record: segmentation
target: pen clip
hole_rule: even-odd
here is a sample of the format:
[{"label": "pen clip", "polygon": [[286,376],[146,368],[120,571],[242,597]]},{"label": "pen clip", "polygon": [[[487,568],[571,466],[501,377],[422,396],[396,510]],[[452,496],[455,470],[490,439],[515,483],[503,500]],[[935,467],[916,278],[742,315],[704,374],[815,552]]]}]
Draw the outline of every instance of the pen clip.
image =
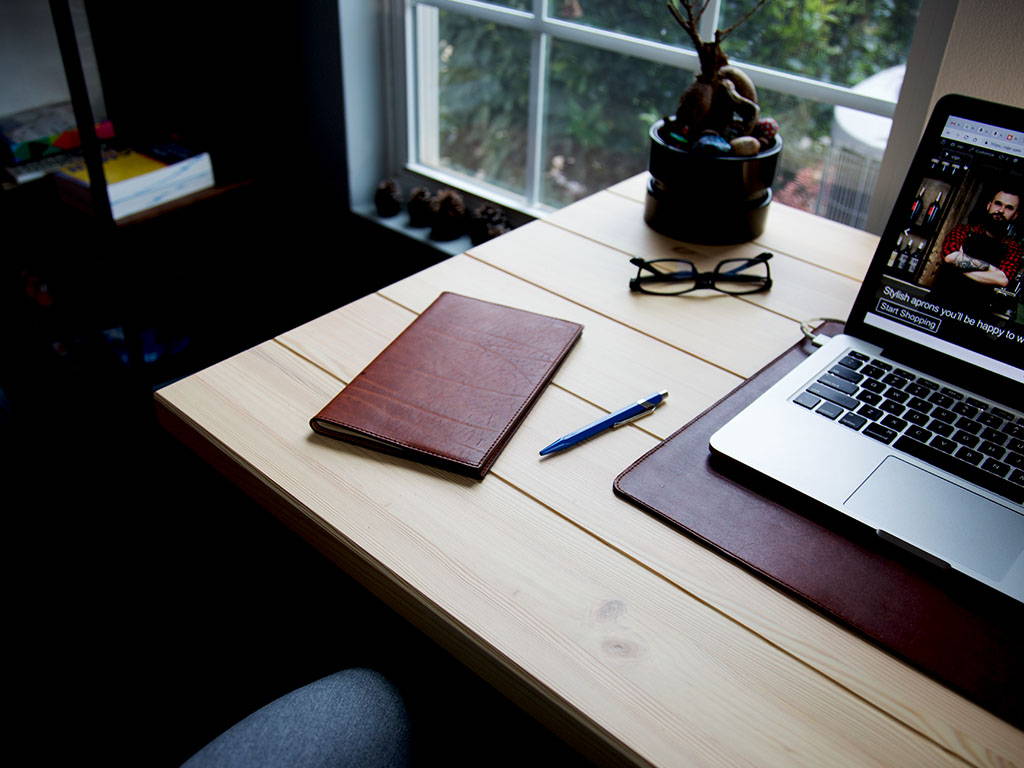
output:
[{"label": "pen clip", "polygon": [[651,413],[655,408],[655,406],[651,406],[640,412],[632,416],[612,424],[613,429],[637,420]]},{"label": "pen clip", "polygon": [[615,428],[630,423],[651,413],[662,403],[668,392],[664,392],[660,397],[654,396],[650,399],[637,401],[635,405],[642,407],[642,411],[620,421],[614,422],[611,427]]}]

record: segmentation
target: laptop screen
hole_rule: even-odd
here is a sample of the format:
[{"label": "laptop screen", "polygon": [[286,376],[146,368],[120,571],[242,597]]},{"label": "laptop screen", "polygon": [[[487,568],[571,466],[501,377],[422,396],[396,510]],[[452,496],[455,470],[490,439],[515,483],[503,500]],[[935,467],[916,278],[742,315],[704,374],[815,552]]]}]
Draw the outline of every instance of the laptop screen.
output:
[{"label": "laptop screen", "polygon": [[1024,213],[1019,212],[1024,193],[1024,111],[1007,108],[982,111],[984,119],[971,113],[972,100],[961,98],[946,102],[948,113],[937,107],[885,233],[865,285],[871,292],[858,298],[864,325],[912,344],[921,345],[1015,383],[1024,382],[1024,244]]}]

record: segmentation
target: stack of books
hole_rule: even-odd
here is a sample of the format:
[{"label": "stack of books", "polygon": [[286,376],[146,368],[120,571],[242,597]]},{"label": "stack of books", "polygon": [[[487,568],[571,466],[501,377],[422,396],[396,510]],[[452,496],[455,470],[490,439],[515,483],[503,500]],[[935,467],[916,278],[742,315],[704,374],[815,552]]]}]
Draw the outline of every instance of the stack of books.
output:
[{"label": "stack of books", "polygon": [[[88,211],[93,211],[89,177],[85,162],[77,153],[81,143],[71,104],[63,102],[26,110],[0,119],[0,160],[4,167],[5,184],[21,184],[54,173],[59,197],[66,202]],[[117,220],[214,186],[213,168],[209,154],[193,152],[177,144],[170,143],[134,149],[104,149],[103,165],[113,217]],[[96,124],[97,137],[108,143],[114,138],[114,128],[108,120]]]},{"label": "stack of books", "polygon": [[[59,102],[26,110],[0,118],[0,158],[7,176],[15,183],[22,184],[56,171],[70,159],[70,153],[77,149],[81,142],[70,102]],[[111,121],[101,121],[95,125],[98,137],[102,140],[111,140],[115,134]]]},{"label": "stack of books", "polygon": [[[113,218],[117,220],[214,186],[214,176],[209,153],[193,153],[179,145],[168,144],[148,148],[144,151],[131,149],[107,150],[103,152],[103,166]],[[83,160],[79,158],[60,168],[56,176],[58,195],[64,201],[88,211],[92,211],[92,201],[88,171]]]}]

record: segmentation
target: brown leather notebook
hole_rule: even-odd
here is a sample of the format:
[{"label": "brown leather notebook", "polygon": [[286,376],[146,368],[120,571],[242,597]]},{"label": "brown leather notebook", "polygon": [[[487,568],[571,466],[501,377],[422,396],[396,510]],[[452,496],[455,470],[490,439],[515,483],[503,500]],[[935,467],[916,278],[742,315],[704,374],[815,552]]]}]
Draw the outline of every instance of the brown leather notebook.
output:
[{"label": "brown leather notebook", "polygon": [[[1020,627],[1024,626],[1024,605],[962,577],[938,569],[882,541],[858,525],[767,479],[710,454],[708,443],[712,433],[814,350],[804,341],[790,349],[720,401],[635,462],[614,480],[616,494],[655,514],[848,627],[1018,727],[1024,727],[1024,655],[1020,650]],[[832,324],[821,329],[829,335],[841,331],[841,325]],[[828,458],[823,458],[821,471],[828,472]]]},{"label": "brown leather notebook", "polygon": [[320,434],[427,463],[476,478],[484,477],[505,445],[582,332],[580,324],[445,291],[309,422],[313,430]]}]

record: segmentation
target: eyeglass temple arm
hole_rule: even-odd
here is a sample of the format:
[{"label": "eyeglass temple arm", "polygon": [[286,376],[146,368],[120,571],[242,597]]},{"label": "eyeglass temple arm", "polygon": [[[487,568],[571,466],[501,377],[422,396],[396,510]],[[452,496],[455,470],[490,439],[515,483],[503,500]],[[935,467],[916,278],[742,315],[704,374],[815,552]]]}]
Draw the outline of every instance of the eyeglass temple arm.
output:
[{"label": "eyeglass temple arm", "polygon": [[[639,257],[634,257],[630,259],[630,263],[642,270],[645,269],[653,274],[644,276],[639,276],[634,279],[643,281],[673,279],[687,279],[700,273],[694,269],[684,270],[680,270],[673,272],[661,272],[655,269],[645,260]],[[680,259],[660,259],[655,261],[676,261],[684,263],[693,263]]]},{"label": "eyeglass temple arm", "polygon": [[[763,252],[757,256],[750,259],[745,263],[726,272],[717,272],[718,279],[741,282],[762,281],[766,279],[770,281],[770,267],[767,263],[774,255],[769,252]],[[738,272],[749,268],[758,264],[764,264],[769,273],[765,276],[737,274]]]},{"label": "eyeglass temple arm", "polygon": [[[736,274],[723,274],[721,273],[714,277],[717,280],[731,282],[762,282],[766,280],[771,280],[770,275],[763,276]],[[712,273],[704,273],[709,275]]]}]

